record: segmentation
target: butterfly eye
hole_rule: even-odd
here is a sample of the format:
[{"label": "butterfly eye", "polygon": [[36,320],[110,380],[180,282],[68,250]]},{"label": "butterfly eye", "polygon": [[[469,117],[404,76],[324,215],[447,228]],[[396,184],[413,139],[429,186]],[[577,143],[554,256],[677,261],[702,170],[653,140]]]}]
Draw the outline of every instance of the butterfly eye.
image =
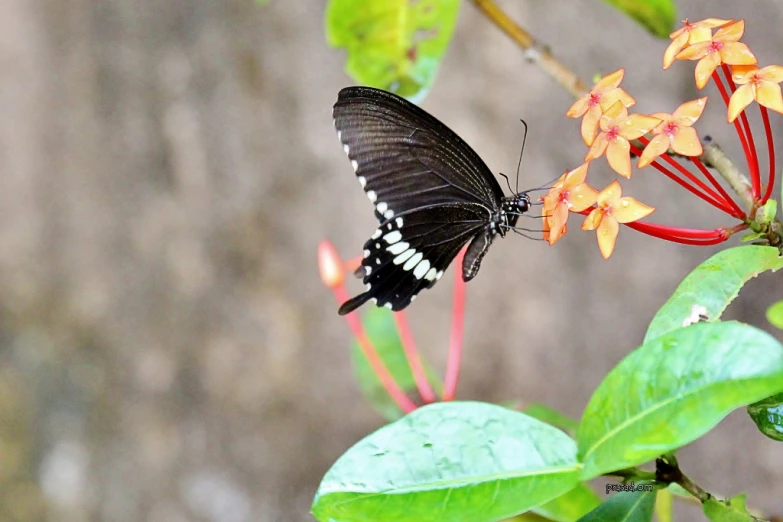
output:
[{"label": "butterfly eye", "polygon": [[529,202],[525,199],[520,199],[517,204],[521,212],[526,212],[529,208]]}]

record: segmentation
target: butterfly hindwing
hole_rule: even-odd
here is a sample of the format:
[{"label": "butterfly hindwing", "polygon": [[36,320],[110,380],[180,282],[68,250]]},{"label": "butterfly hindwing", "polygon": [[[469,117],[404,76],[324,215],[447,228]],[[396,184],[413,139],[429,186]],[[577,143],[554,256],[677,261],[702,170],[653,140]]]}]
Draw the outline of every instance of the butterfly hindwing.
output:
[{"label": "butterfly hindwing", "polygon": [[403,309],[413,300],[420,291],[435,284],[465,243],[482,233],[485,227],[486,211],[482,205],[472,203],[463,205],[437,205],[406,212],[382,223],[364,246],[364,257],[360,273],[367,288],[365,292],[345,303],[340,309],[340,315],[347,313],[373,298],[378,306],[385,306],[395,311]]}]

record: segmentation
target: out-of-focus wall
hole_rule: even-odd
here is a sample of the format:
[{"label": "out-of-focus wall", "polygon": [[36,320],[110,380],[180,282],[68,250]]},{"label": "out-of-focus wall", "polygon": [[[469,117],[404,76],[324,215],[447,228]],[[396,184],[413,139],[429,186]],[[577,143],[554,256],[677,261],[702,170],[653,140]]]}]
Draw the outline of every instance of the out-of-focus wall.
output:
[{"label": "out-of-focus wall", "polygon": [[[346,257],[356,253],[374,227],[372,214],[334,135],[330,110],[339,89],[351,82],[342,72],[343,54],[324,44],[322,3],[273,0],[263,7],[251,0],[74,0],[69,2],[5,0],[0,21],[0,405],[0,506],[10,521],[309,521],[308,508],[320,477],[345,448],[381,424],[352,384],[348,352],[350,337],[331,296],[318,279],[314,249],[321,238],[332,239]],[[715,251],[667,244],[624,230],[612,260],[602,261],[593,236],[575,229],[554,248],[518,237],[497,242],[468,290],[466,346],[459,397],[489,401],[513,398],[544,402],[577,417],[603,374],[640,341],[647,321],[688,271]],[[425,106],[475,147],[493,170],[514,173],[524,119],[531,125],[520,185],[537,186],[580,163],[585,152],[576,123],[562,115],[572,101],[469,4],[464,1],[455,37]],[[678,64],[664,74],[659,67],[666,42],[656,40],[601,1],[504,2],[503,6],[584,78],[626,67],[625,87],[636,96],[640,111],[672,111],[678,103],[699,96],[692,85],[690,64]],[[682,453],[683,467],[706,486],[724,494],[748,490],[752,505],[781,514],[782,446],[764,439],[740,412]],[[783,6],[770,0],[749,3],[681,1],[682,17],[747,18],[747,40],[764,64],[783,61]],[[632,180],[639,199],[656,206],[659,222],[711,227],[726,223],[720,215],[647,170]],[[442,368],[447,335],[451,282],[449,276],[409,309],[419,346]],[[736,318],[759,323],[763,309],[781,294],[780,276],[767,275],[753,282],[731,310]],[[719,107],[698,124],[739,158],[739,149]],[[780,135],[782,118],[774,117],[775,132]],[[610,171],[595,174],[609,183]]]}]

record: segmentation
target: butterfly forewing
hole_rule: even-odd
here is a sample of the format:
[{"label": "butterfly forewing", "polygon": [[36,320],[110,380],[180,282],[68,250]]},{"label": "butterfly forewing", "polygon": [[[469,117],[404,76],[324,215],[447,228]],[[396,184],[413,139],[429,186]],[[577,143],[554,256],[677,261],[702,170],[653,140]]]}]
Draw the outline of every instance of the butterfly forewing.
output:
[{"label": "butterfly forewing", "polygon": [[[352,87],[341,90],[333,114],[338,136],[360,182],[375,209],[380,226],[365,244],[361,274],[367,290],[344,304],[340,309],[340,314],[348,313],[370,299],[395,311],[404,309],[422,289],[430,287],[437,281],[462,247],[475,237],[488,235],[484,252],[488,247],[495,229],[488,229],[500,210],[503,199],[502,190],[486,165],[468,145],[442,123],[418,107],[390,93],[365,87]],[[478,270],[477,262],[470,277]]]}]

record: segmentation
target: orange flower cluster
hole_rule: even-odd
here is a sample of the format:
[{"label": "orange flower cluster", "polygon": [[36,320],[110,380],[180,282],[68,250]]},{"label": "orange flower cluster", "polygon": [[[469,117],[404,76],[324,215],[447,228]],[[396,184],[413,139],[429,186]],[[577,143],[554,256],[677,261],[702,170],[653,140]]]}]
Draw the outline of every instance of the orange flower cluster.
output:
[{"label": "orange flower cluster", "polygon": [[[655,210],[631,197],[621,197],[621,186],[616,180],[600,192],[586,183],[589,164],[605,154],[609,166],[619,175],[629,179],[632,174],[631,153],[639,157],[637,168],[652,166],[704,200],[735,217],[744,217],[744,213],[715,181],[699,161],[703,149],[694,125],[705,109],[707,96],[683,103],[673,113],[629,114],[629,109],[635,105],[635,99],[619,87],[625,72],[621,69],[597,81],[592,90],[574,103],[566,113],[567,117],[582,118],[581,135],[589,149],[582,165],[564,174],[543,198],[544,238],[552,245],[565,235],[569,213],[574,212],[588,215],[582,225],[583,230],[596,230],[599,247],[604,258],[608,258],[613,252],[620,224],[632,223],[649,215]],[[779,83],[783,81],[783,67],[774,65],[758,69],[756,58],[747,46],[739,41],[744,32],[744,22],[712,18],[695,23],[684,21],[684,26],[670,35],[672,42],[664,53],[663,68],[668,69],[675,60],[698,60],[695,70],[696,85],[700,90],[713,77],[727,105],[729,123],[734,122],[754,100],[764,107],[783,113],[783,99]],[[712,231],[698,231],[641,223],[630,225],[636,229],[660,237],[689,244],[712,244],[702,242],[726,240],[723,228]],[[669,151],[690,158],[713,186],[707,186],[668,155]],[[747,157],[753,158],[754,197],[759,197],[758,168],[755,152],[751,153],[752,137],[745,138],[743,129],[739,129]],[[718,67],[729,77],[731,97],[716,74]]]}]

